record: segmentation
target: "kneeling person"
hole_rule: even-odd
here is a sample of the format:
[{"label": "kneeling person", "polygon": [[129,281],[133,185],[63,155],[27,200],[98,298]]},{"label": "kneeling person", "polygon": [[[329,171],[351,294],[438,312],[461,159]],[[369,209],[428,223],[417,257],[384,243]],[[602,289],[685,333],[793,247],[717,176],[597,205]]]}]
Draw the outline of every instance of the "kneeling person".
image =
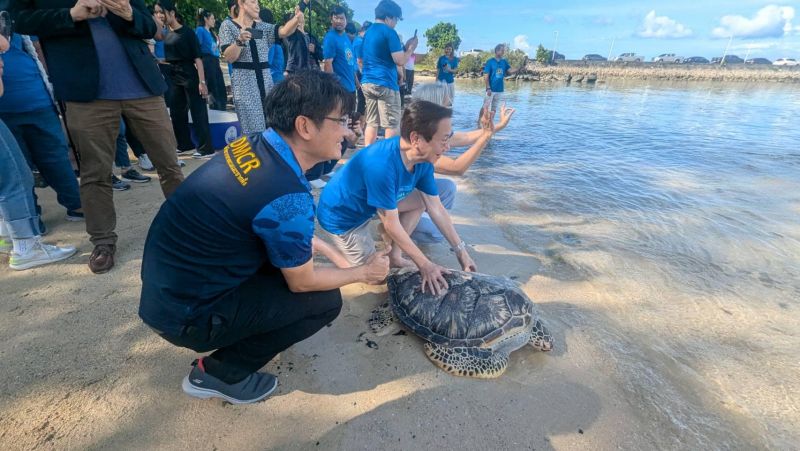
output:
[{"label": "kneeling person", "polygon": [[[401,136],[383,140],[360,151],[329,181],[320,198],[318,216],[321,227],[331,235],[335,243],[352,264],[363,264],[375,251],[375,245],[369,230],[369,221],[377,213],[385,233],[384,238],[392,244],[389,259],[393,267],[417,265],[423,280],[423,292],[427,289],[436,294],[448,288],[442,273],[446,270],[430,261],[413,242],[409,235],[415,228],[423,212],[427,211],[434,223],[452,246],[464,271],[475,271],[476,267],[454,227],[448,212],[442,204],[434,177],[434,164],[449,147],[449,141],[452,136],[451,110],[427,101],[415,101],[404,110],[401,122]],[[412,259],[413,263],[403,258],[402,251]]]},{"label": "kneeling person", "polygon": [[[145,246],[141,274],[143,282],[139,314],[146,323],[168,342],[200,352],[215,351],[197,361],[183,382],[184,392],[201,398],[218,397],[234,403],[256,402],[268,396],[277,386],[277,378],[257,371],[283,350],[312,335],[336,318],[342,306],[339,287],[355,282],[380,283],[385,279],[389,268],[387,255],[378,253],[359,267],[352,267],[330,246],[314,238],[314,204],[304,172],[316,163],[338,157],[346,121],[342,114],[352,110],[352,98],[332,75],[309,71],[287,78],[270,92],[265,105],[271,129],[239,139],[194,172],[162,207],[151,225]],[[341,268],[314,266],[312,255],[319,250]]]}]

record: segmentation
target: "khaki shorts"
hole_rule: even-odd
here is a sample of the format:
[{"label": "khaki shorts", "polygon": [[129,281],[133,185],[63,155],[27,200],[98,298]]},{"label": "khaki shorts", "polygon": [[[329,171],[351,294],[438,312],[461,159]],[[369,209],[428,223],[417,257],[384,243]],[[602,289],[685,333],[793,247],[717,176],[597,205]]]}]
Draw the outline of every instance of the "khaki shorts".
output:
[{"label": "khaki shorts", "polygon": [[491,111],[499,111],[500,108],[504,99],[504,93],[500,92],[492,92],[491,101]]},{"label": "khaki shorts", "polygon": [[399,92],[386,87],[373,84],[363,84],[362,89],[365,99],[365,113],[367,126],[374,127],[382,127],[386,129],[398,129],[400,125],[401,113],[402,111],[400,93]]},{"label": "khaki shorts", "polygon": [[448,83],[443,81],[441,82],[440,82],[446,89],[449,98],[451,103],[450,102],[450,106],[451,108],[454,103],[455,91],[455,83]]},{"label": "khaki shorts", "polygon": [[370,256],[376,252],[375,243],[370,225],[371,221],[367,220],[364,224],[360,225],[341,235],[337,235],[326,231],[325,232],[331,239],[332,243],[345,257],[352,265],[357,266],[365,264]]}]

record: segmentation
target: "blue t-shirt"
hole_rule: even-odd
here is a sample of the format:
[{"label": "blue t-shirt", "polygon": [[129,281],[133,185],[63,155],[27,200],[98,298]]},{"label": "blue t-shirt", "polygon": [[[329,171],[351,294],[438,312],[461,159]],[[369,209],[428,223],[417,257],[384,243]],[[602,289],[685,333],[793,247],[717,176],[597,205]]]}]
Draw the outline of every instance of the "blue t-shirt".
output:
[{"label": "blue t-shirt", "polygon": [[236,140],[191,174],[162,206],[151,225],[145,245],[141,268],[142,290],[139,314],[144,322],[158,330],[177,335],[183,327],[210,309],[223,316],[231,308],[223,297],[261,270],[271,271],[303,265],[312,258],[312,241],[314,229],[314,205],[309,186],[288,144],[272,128],[264,132],[249,135]]},{"label": "blue t-shirt", "polygon": [[269,48],[268,58],[273,84],[277,84],[284,79],[285,61],[283,50],[279,44],[274,44]]},{"label": "blue t-shirt", "polygon": [[200,46],[201,54],[209,54],[215,57],[219,57],[220,55],[216,40],[209,30],[204,27],[197,27],[195,30]]},{"label": "blue t-shirt", "polygon": [[[9,50],[1,56],[5,65],[2,78],[5,88],[5,95],[0,98],[0,113],[14,113],[29,112],[53,107],[53,103],[35,59],[24,50],[21,36],[15,33],[11,37]],[[36,41],[36,37],[31,37],[32,41]]]},{"label": "blue t-shirt", "polygon": [[328,232],[339,235],[343,234],[367,221],[375,215],[377,209],[392,210],[396,209],[398,203],[416,189],[433,196],[438,195],[438,191],[434,176],[434,166],[429,163],[419,163],[414,166],[413,172],[408,172],[404,166],[400,152],[400,136],[382,140],[358,152],[342,169],[338,170],[322,192],[319,202],[318,219],[321,226]]},{"label": "blue t-shirt", "polygon": [[97,95],[97,99],[108,100],[128,100],[149,97],[153,95],[144,85],[138,73],[129,58],[116,33],[104,16],[88,20],[99,63],[99,83]]},{"label": "blue t-shirt", "polygon": [[454,83],[454,74],[444,71],[443,68],[448,64],[451,70],[455,70],[458,66],[459,62],[458,58],[454,56],[452,60],[448,59],[447,55],[442,55],[439,59],[437,63],[437,80],[442,81],[449,83]]},{"label": "blue t-shirt", "polygon": [[506,59],[497,60],[496,58],[490,58],[487,62],[484,69],[484,73],[489,75],[490,85],[492,92],[497,92],[499,93],[504,92],[504,78],[506,74],[511,67]]},{"label": "blue t-shirt", "polygon": [[343,86],[349,92],[355,92],[356,88],[355,81],[355,74],[356,60],[350,39],[343,31],[340,35],[337,31],[331,29],[325,36],[323,42],[323,59],[332,59],[333,70]]},{"label": "blue t-shirt", "polygon": [[[154,56],[160,60],[164,60],[165,56],[164,44],[163,40],[156,40],[154,46]],[[165,27],[162,31],[162,36],[166,36],[169,32],[169,29]]]},{"label": "blue t-shirt", "polygon": [[356,36],[356,37],[353,42],[353,48],[356,59],[361,58],[363,58],[362,52],[363,44],[363,38],[360,36]]},{"label": "blue t-shirt", "polygon": [[397,68],[391,54],[396,52],[403,51],[403,45],[394,29],[382,23],[374,23],[367,31],[364,37],[362,48],[363,70],[361,83],[370,83],[389,88],[399,92]]}]

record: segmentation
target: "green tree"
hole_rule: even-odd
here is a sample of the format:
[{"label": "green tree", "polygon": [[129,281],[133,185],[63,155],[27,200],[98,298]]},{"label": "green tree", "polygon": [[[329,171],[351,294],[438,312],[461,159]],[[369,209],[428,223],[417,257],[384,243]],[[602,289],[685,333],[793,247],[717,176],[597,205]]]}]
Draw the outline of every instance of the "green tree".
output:
[{"label": "green tree", "polygon": [[[312,0],[310,15],[306,10],[306,32],[310,33],[321,40],[330,27],[330,12],[334,6],[341,5],[347,12],[348,20],[352,20],[353,11],[345,1],[325,0]],[[212,11],[217,19],[218,26],[224,18],[229,15],[226,1],[190,0],[177,0],[176,9],[183,16],[184,24],[192,27],[196,26],[196,18],[200,8]],[[273,13],[277,24],[284,24],[287,13],[293,13],[298,4],[298,0],[260,0],[259,2],[262,8],[269,8]]]},{"label": "green tree", "polygon": [[425,31],[424,35],[427,41],[428,47],[432,52],[435,51],[441,52],[447,44],[452,44],[455,51],[459,48],[461,41],[456,27],[453,23],[439,22],[433,27]]},{"label": "green tree", "polygon": [[542,44],[539,44],[537,48],[536,53],[535,60],[541,64],[545,64],[549,63],[550,59],[550,52],[544,48]]}]

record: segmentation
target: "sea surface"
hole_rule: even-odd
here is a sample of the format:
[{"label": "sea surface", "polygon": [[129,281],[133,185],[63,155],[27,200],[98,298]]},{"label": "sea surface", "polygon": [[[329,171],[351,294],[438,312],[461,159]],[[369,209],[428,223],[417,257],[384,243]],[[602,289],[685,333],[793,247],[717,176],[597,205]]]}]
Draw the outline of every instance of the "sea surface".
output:
[{"label": "sea surface", "polygon": [[[542,294],[542,308],[564,327],[578,327],[604,348],[630,403],[646,406],[654,425],[671,428],[675,447],[796,449],[800,435],[800,85],[760,84],[649,83],[640,82],[581,85],[507,82],[507,102],[517,110],[510,125],[496,137],[465,177],[481,199],[482,213],[500,224],[508,238],[542,262],[539,275],[552,282]],[[454,128],[474,128],[482,101],[483,83],[459,80],[456,89]]]}]

